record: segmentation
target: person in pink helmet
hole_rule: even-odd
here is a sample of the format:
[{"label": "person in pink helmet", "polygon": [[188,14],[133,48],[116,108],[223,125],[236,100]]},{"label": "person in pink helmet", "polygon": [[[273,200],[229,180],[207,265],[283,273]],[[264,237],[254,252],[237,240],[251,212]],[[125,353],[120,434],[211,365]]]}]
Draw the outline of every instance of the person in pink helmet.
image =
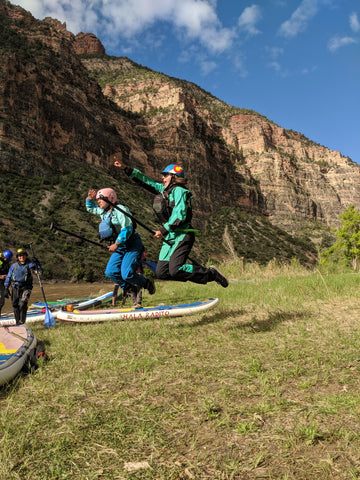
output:
[{"label": "person in pink helmet", "polygon": [[151,295],[155,293],[155,285],[153,279],[148,279],[138,272],[141,257],[144,251],[143,243],[139,234],[135,229],[132,220],[130,218],[110,204],[111,203],[118,205],[123,210],[130,214],[128,207],[122,205],[117,202],[117,196],[115,191],[110,188],[103,188],[97,192],[93,189],[89,190],[86,200],[86,210],[90,213],[100,216],[101,220],[99,227],[99,234],[108,244],[108,249],[112,254],[109,260],[105,271],[105,275],[121,288],[125,292],[134,287],[139,291],[143,288],[147,289]]}]

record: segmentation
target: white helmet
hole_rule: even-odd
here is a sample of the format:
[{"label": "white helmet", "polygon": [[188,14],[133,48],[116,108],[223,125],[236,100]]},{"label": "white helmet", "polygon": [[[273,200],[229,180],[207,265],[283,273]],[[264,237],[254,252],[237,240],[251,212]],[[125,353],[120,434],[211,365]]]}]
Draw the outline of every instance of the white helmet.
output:
[{"label": "white helmet", "polygon": [[98,199],[102,196],[106,198],[112,203],[116,203],[117,201],[117,195],[115,191],[113,189],[109,188],[106,188],[99,190],[96,195],[96,199]]}]

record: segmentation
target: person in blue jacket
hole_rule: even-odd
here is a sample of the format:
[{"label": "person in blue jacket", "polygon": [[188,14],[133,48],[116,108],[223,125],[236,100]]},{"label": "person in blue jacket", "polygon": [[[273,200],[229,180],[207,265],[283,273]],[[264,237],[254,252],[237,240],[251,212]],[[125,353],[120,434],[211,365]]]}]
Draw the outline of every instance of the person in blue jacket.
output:
[{"label": "person in blue jacket", "polygon": [[5,297],[9,299],[10,293],[9,287],[11,287],[11,297],[16,323],[17,325],[25,323],[28,307],[28,303],[33,287],[33,282],[32,269],[41,270],[41,267],[37,259],[29,260],[27,252],[21,248],[17,250],[16,256],[17,261],[11,265],[4,283],[5,289]]},{"label": "person in blue jacket", "polygon": [[192,215],[191,199],[192,195],[188,189],[183,168],[176,164],[170,164],[161,172],[162,178],[162,183],[158,183],[135,168],[129,167],[115,157],[114,166],[123,170],[132,179],[146,189],[155,194],[153,208],[162,226],[154,232],[154,238],[159,239],[164,239],[160,252],[156,272],[157,278],[165,280],[190,281],[195,283],[204,284],[214,281],[226,289],[229,280],[214,266],[207,268],[198,264],[190,264],[186,263],[195,240],[195,231],[191,225]]},{"label": "person in blue jacket", "polygon": [[[132,287],[136,287],[138,292],[143,288],[147,289],[150,295],[155,294],[155,287],[154,280],[145,278],[141,273],[137,272],[144,249],[143,243],[139,234],[135,229],[131,219],[120,211],[115,208],[110,203],[118,205],[123,210],[130,214],[128,207],[122,205],[117,202],[117,196],[115,191],[110,188],[104,188],[97,192],[93,189],[89,190],[86,200],[86,210],[90,213],[100,216],[99,233],[102,238],[109,243],[108,248],[112,254],[109,260],[105,271],[105,275],[121,288],[125,293]],[[106,202],[106,198],[111,202]]]}]

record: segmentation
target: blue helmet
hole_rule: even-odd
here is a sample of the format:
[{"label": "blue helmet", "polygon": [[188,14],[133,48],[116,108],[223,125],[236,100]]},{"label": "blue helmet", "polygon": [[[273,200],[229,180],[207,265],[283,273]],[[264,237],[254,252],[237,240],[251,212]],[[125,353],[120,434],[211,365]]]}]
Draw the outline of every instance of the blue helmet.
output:
[{"label": "blue helmet", "polygon": [[12,261],[11,260],[13,256],[13,253],[9,250],[5,250],[3,253],[3,257],[8,261]]},{"label": "blue helmet", "polygon": [[173,174],[179,176],[177,177],[185,178],[185,173],[182,167],[176,164],[171,164],[167,166],[166,166],[164,170],[160,173],[163,174]]}]

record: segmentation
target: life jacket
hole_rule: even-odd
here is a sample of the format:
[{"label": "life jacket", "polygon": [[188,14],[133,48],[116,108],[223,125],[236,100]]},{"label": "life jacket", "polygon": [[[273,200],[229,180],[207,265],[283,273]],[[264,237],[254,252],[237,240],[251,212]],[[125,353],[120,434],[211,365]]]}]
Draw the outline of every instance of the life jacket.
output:
[{"label": "life jacket", "polygon": [[[169,186],[166,190],[159,194],[154,197],[153,205],[153,209],[157,218],[161,224],[165,224],[171,216],[175,204],[174,200],[170,201],[169,196],[172,190],[176,187],[183,188],[189,192],[189,196],[191,199],[191,193],[185,188],[178,184],[174,184]],[[186,218],[183,223],[190,223],[192,218],[192,209],[189,201],[189,206]]]},{"label": "life jacket", "polygon": [[[99,233],[101,238],[107,241],[111,242],[115,241],[119,234],[122,228],[120,225],[116,225],[112,223],[111,218],[114,213],[114,210],[111,210],[110,214],[100,222],[99,227]],[[133,227],[133,232],[135,231],[136,227],[136,225],[134,221],[132,221]]]},{"label": "life jacket", "polygon": [[11,280],[13,285],[16,287],[23,287],[25,286],[30,288],[33,284],[33,279],[31,271],[27,263],[23,264],[21,264],[17,262],[14,267]]}]

